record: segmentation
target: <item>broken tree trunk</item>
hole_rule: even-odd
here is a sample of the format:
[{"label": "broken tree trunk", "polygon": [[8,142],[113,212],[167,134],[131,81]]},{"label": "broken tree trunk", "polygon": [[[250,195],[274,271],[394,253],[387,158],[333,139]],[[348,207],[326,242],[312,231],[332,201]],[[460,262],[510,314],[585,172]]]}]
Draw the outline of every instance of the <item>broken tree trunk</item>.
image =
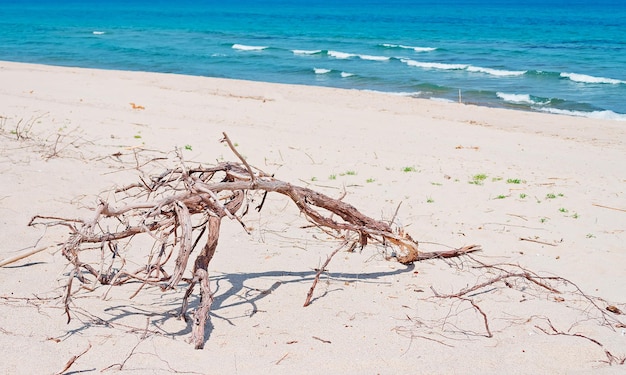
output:
[{"label": "broken tree trunk", "polygon": [[[368,217],[351,205],[305,187],[297,186],[277,179],[257,169],[253,169],[237,151],[224,132],[224,140],[242,163],[227,162],[211,167],[188,168],[182,160],[179,167],[167,170],[155,177],[117,190],[117,201],[123,204],[116,208],[101,199],[90,221],[35,216],[31,221],[31,225],[44,223],[48,225],[63,225],[71,229],[70,237],[62,246],[62,252],[73,267],[66,285],[65,310],[69,322],[73,279],[77,278],[83,284],[89,283],[88,274],[102,285],[121,285],[130,281],[140,281],[141,285],[135,294],[145,285],[159,286],[164,291],[176,288],[182,280],[188,284],[179,315],[187,321],[188,300],[196,284],[199,284],[201,301],[192,314],[192,342],[197,350],[204,346],[205,326],[213,299],[209,281],[208,266],[216,251],[221,221],[225,217],[238,221],[247,230],[242,220],[247,210],[242,208],[249,194],[257,192],[282,194],[292,200],[307,220],[324,230],[334,231],[337,238],[342,238],[346,247],[364,246],[373,241],[394,249],[393,259],[404,264],[437,257],[452,257],[479,250],[478,246],[469,246],[445,252],[423,253],[418,250],[418,242],[400,228],[394,230],[390,224]],[[154,244],[148,255],[148,263],[136,271],[125,270],[125,259],[119,242],[126,239],[123,249],[130,250],[130,242],[138,235],[151,235]],[[206,243],[193,262],[190,279],[184,278],[192,252],[206,231]],[[98,249],[102,252],[97,261],[82,261],[84,251]],[[315,281],[305,304],[309,304]],[[171,266],[174,258],[171,274],[165,269]],[[257,209],[262,209],[263,201]]]}]

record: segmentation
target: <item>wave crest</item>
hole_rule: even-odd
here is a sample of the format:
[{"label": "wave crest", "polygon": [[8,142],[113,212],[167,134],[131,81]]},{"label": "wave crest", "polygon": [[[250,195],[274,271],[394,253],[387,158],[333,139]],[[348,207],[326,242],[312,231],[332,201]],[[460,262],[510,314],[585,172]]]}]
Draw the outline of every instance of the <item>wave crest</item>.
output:
[{"label": "wave crest", "polygon": [[416,52],[431,52],[436,50],[438,48],[428,47],[421,47],[409,46],[398,44],[393,44],[385,43],[380,45],[386,48],[387,48],[410,49]]},{"label": "wave crest", "polygon": [[571,80],[575,82],[586,83],[614,84],[626,84],[626,81],[622,81],[620,80],[602,77],[597,77],[588,75],[573,73],[561,73],[560,76]]},{"label": "wave crest", "polygon": [[545,112],[555,114],[567,115],[571,116],[584,117],[595,119],[599,119],[621,121],[626,121],[626,114],[620,114],[609,110],[588,112],[582,111],[566,110],[554,108],[539,107],[534,109]]},{"label": "wave crest", "polygon": [[234,49],[244,51],[259,51],[264,50],[268,48],[268,46],[254,46],[239,44],[233,44],[232,47]]}]

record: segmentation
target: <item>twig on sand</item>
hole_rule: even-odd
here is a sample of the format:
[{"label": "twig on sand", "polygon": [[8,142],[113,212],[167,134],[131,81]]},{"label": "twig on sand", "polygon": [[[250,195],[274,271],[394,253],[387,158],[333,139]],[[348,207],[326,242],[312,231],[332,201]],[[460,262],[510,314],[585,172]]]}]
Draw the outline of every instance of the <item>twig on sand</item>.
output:
[{"label": "twig on sand", "polygon": [[49,248],[49,246],[46,246],[31,250],[30,250],[12,257],[8,258],[5,259],[0,261],[0,267],[3,267],[7,265],[11,264],[20,260],[41,252]]},{"label": "twig on sand", "polygon": [[91,348],[92,346],[90,342],[88,348],[84,350],[84,351],[77,355],[72,356],[67,362],[64,368],[60,371],[54,374],[56,375],[60,375],[66,372],[75,362],[77,360],[83,355],[88,352]]},{"label": "twig on sand", "polygon": [[594,203],[591,205],[598,207],[614,210],[624,212],[626,212],[626,209],[619,208],[607,206],[599,204]]}]

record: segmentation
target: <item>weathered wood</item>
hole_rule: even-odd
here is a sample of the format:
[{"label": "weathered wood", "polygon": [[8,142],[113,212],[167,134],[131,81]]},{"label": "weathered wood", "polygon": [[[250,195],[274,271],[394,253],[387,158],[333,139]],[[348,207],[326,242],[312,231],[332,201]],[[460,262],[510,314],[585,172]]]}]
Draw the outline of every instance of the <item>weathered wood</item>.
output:
[{"label": "weathered wood", "polygon": [[[102,200],[95,209],[91,220],[64,219],[39,216],[33,218],[30,225],[40,224],[42,220],[53,220],[47,225],[65,225],[72,232],[62,247],[62,253],[73,267],[66,285],[65,310],[69,321],[73,278],[77,278],[92,290],[95,283],[86,279],[90,274],[99,284],[120,285],[132,280],[141,280],[141,285],[135,294],[145,285],[159,286],[163,290],[174,289],[183,281],[189,283],[181,304],[180,316],[187,320],[188,301],[196,284],[200,286],[201,305],[194,309],[191,341],[197,349],[204,347],[205,324],[208,318],[213,298],[209,283],[208,266],[217,249],[221,220],[226,217],[237,221],[248,231],[242,220],[246,210],[242,210],[246,196],[256,192],[281,194],[293,201],[305,218],[322,229],[335,231],[338,238],[344,238],[344,244],[330,255],[327,262],[343,247],[365,246],[372,241],[394,249],[393,259],[404,264],[440,257],[458,256],[480,249],[476,246],[435,253],[421,253],[418,249],[418,242],[400,228],[395,230],[386,222],[369,217],[350,204],[310,189],[279,180],[249,165],[225,135],[224,140],[242,163],[228,162],[209,167],[199,166],[189,169],[180,157],[179,167],[167,170],[153,177],[115,190],[115,201],[121,205],[117,208]],[[155,242],[147,258],[147,264],[133,273],[123,269],[125,264],[124,255],[118,252],[117,242],[126,239],[125,251],[129,251],[132,240],[141,235],[151,236]],[[84,251],[96,249],[92,244],[100,244],[101,264],[95,266],[80,259]],[[189,271],[189,260],[197,243],[206,233],[206,243],[195,257],[189,280],[183,276]],[[305,305],[309,305],[315,283],[309,292]],[[167,266],[174,268],[170,275],[165,271]],[[167,262],[174,258],[173,266]],[[113,266],[115,262],[122,263],[117,267]],[[105,257],[107,251],[112,253]]]}]

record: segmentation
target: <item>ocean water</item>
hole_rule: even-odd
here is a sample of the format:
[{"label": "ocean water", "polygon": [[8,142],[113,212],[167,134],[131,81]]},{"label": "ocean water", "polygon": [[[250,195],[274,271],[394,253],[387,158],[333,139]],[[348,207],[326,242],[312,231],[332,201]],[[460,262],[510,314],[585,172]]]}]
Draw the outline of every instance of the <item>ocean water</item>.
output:
[{"label": "ocean water", "polygon": [[456,0],[180,0],[114,0],[0,1],[0,60],[96,68],[161,72],[388,92],[392,94],[510,108],[626,121],[626,0]]}]

